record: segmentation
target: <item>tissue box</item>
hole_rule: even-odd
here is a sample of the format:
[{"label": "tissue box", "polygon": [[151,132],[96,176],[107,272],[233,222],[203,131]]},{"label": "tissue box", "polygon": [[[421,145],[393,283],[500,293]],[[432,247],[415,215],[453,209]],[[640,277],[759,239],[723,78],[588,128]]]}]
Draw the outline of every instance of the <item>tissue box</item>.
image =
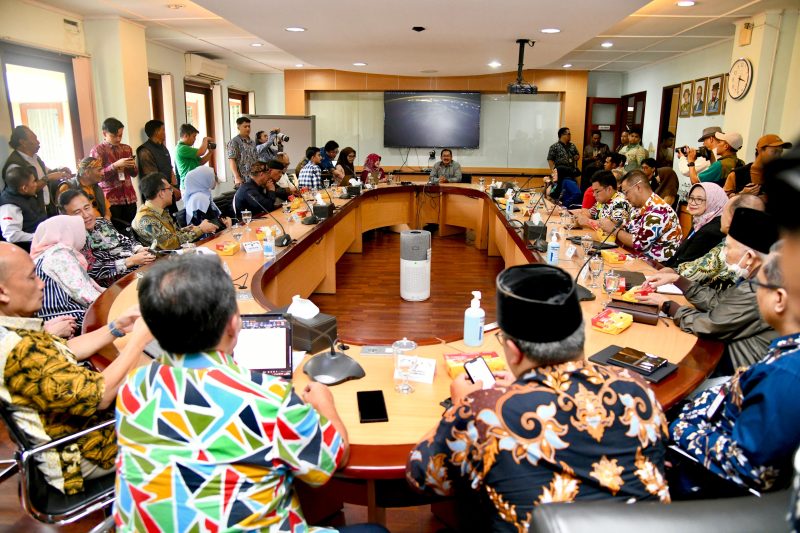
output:
[{"label": "tissue box", "polygon": [[228,241],[216,245],[216,251],[218,255],[225,256],[230,256],[234,255],[239,252],[240,248],[240,243],[233,241]]},{"label": "tissue box", "polygon": [[593,329],[601,332],[615,335],[620,333],[627,329],[633,322],[633,316],[627,313],[619,312],[615,311],[610,308],[608,308],[595,315],[591,320]]},{"label": "tissue box", "polygon": [[[292,324],[292,348],[296,351],[305,351],[311,354],[330,349],[330,340],[324,334],[328,334],[334,342],[337,337],[337,320],[335,316],[321,313],[309,320],[303,319],[287,314],[288,306],[272,310],[270,312],[285,314]],[[318,333],[310,329],[310,327],[323,333]]]},{"label": "tissue box", "polygon": [[334,209],[334,205],[329,203],[327,204],[321,204],[323,205],[315,204],[313,207],[313,211],[314,215],[320,219],[325,219],[329,218],[333,215]]},{"label": "tissue box", "polygon": [[346,187],[347,195],[352,197],[359,196],[360,196],[361,192],[361,186],[348,186]]}]

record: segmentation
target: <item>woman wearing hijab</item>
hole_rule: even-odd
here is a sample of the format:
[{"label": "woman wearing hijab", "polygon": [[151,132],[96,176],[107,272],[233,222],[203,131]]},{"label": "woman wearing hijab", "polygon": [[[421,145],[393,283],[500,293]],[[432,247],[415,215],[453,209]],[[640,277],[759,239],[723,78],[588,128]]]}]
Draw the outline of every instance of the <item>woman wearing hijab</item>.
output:
[{"label": "woman wearing hijab", "polygon": [[185,177],[185,191],[183,196],[185,208],[185,219],[186,225],[199,225],[204,219],[216,224],[219,230],[231,225],[230,219],[222,216],[221,212],[212,199],[212,194],[217,184],[216,176],[212,167],[199,167]]},{"label": "woman wearing hijab", "polygon": [[568,209],[581,207],[583,194],[581,193],[580,188],[573,178],[563,176],[571,176],[571,170],[567,167],[556,167],[553,172],[550,185],[547,191],[548,196],[554,201],[559,201],[561,205]]},{"label": "woman wearing hijab", "polygon": [[694,260],[704,255],[723,240],[725,236],[720,229],[720,218],[728,199],[726,194],[720,186],[710,182],[696,184],[689,190],[687,209],[692,216],[693,229],[686,239],[682,243],[674,255],[664,265],[668,267],[674,267],[688,261]]},{"label": "woman wearing hijab", "polygon": [[354,167],[354,163],[356,156],[355,150],[351,147],[346,147],[340,151],[337,161],[337,170],[343,173],[343,177],[341,181],[345,185],[349,184],[351,178],[356,178],[356,173]]},{"label": "woman wearing hijab", "polygon": [[[43,221],[37,228],[32,241],[31,255],[35,263],[36,273],[44,283],[43,305],[37,316],[46,320],[67,314],[75,318],[76,331],[80,331],[84,314],[89,307],[104,290],[88,276],[89,261],[84,254],[86,243],[86,232],[82,220],[74,216],[59,215]],[[85,253],[91,257],[91,252],[85,249]]]},{"label": "woman wearing hijab", "polygon": [[151,263],[155,257],[150,251],[130,238],[119,233],[111,222],[103,218],[98,218],[89,199],[83,190],[68,190],[59,196],[58,201],[62,213],[72,216],[80,217],[87,233],[87,244],[94,258],[88,272],[89,276],[101,286],[108,287],[120,278],[142,265]]},{"label": "woman wearing hijab", "polygon": [[363,169],[361,173],[361,181],[366,183],[367,180],[370,174],[377,176],[379,182],[386,182],[386,175],[383,169],[380,165],[382,157],[375,153],[371,153],[366,158]]}]

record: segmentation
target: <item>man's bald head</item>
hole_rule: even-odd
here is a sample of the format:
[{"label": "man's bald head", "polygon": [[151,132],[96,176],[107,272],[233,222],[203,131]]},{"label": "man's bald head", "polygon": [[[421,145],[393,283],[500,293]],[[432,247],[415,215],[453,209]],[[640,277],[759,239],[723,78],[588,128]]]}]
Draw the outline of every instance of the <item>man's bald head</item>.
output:
[{"label": "man's bald head", "polygon": [[7,316],[33,317],[40,310],[42,305],[44,284],[35,273],[35,266],[30,256],[22,249],[16,245],[5,242],[0,242],[0,315]]},{"label": "man's bald head", "polygon": [[750,194],[739,194],[729,199],[722,213],[720,220],[720,229],[722,233],[727,234],[734,212],[737,208],[742,207],[761,211],[765,211],[765,203],[760,197]]}]

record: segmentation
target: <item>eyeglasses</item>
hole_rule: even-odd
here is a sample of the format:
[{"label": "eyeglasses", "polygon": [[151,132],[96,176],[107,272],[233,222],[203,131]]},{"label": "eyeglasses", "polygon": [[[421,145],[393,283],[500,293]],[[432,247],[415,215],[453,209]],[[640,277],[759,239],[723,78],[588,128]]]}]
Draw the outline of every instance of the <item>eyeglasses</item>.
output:
[{"label": "eyeglasses", "polygon": [[502,331],[499,331],[495,333],[495,337],[497,340],[501,345],[505,343],[506,338],[503,333]]},{"label": "eyeglasses", "polygon": [[626,190],[622,190],[623,194],[627,197],[629,193],[630,192],[636,187],[643,182],[640,180],[631,186]]},{"label": "eyeglasses", "polygon": [[171,190],[171,187],[163,187],[165,188],[161,188],[158,190],[162,191],[166,191]]},{"label": "eyeglasses", "polygon": [[752,292],[756,292],[757,288],[762,288],[772,290],[776,290],[783,289],[783,287],[776,285],[767,283],[763,283],[754,278],[746,280]]},{"label": "eyeglasses", "polygon": [[706,202],[706,199],[701,197],[696,197],[690,196],[688,197],[687,198],[687,203],[692,204],[701,204]]}]

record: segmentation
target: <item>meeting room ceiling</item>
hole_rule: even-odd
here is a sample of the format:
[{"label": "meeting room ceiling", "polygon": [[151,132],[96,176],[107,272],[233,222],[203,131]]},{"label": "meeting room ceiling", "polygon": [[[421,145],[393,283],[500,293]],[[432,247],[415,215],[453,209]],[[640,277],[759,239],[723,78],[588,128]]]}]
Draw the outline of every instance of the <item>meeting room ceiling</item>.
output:
[{"label": "meeting room ceiling", "polygon": [[[675,0],[616,0],[600,3],[595,0],[572,0],[568,3],[545,0],[501,0],[492,4],[483,0],[405,0],[401,2],[351,0],[288,2],[270,2],[260,0],[44,0],[48,4],[90,19],[119,16],[145,26],[147,40],[183,52],[195,52],[217,59],[246,72],[275,72],[298,68],[323,68],[414,76],[478,75],[516,70],[518,49],[515,39],[526,38],[536,40],[535,48],[526,48],[525,68],[563,68],[566,63],[579,70],[628,71],[734,38],[734,22],[769,9],[798,8],[797,0],[697,0],[693,7],[678,7]],[[304,32],[286,32],[287,27],[302,27]],[[558,28],[560,33],[541,33],[546,28]],[[423,26],[426,31],[414,32],[412,26]],[[501,66],[494,68],[487,65],[494,60]]]}]

